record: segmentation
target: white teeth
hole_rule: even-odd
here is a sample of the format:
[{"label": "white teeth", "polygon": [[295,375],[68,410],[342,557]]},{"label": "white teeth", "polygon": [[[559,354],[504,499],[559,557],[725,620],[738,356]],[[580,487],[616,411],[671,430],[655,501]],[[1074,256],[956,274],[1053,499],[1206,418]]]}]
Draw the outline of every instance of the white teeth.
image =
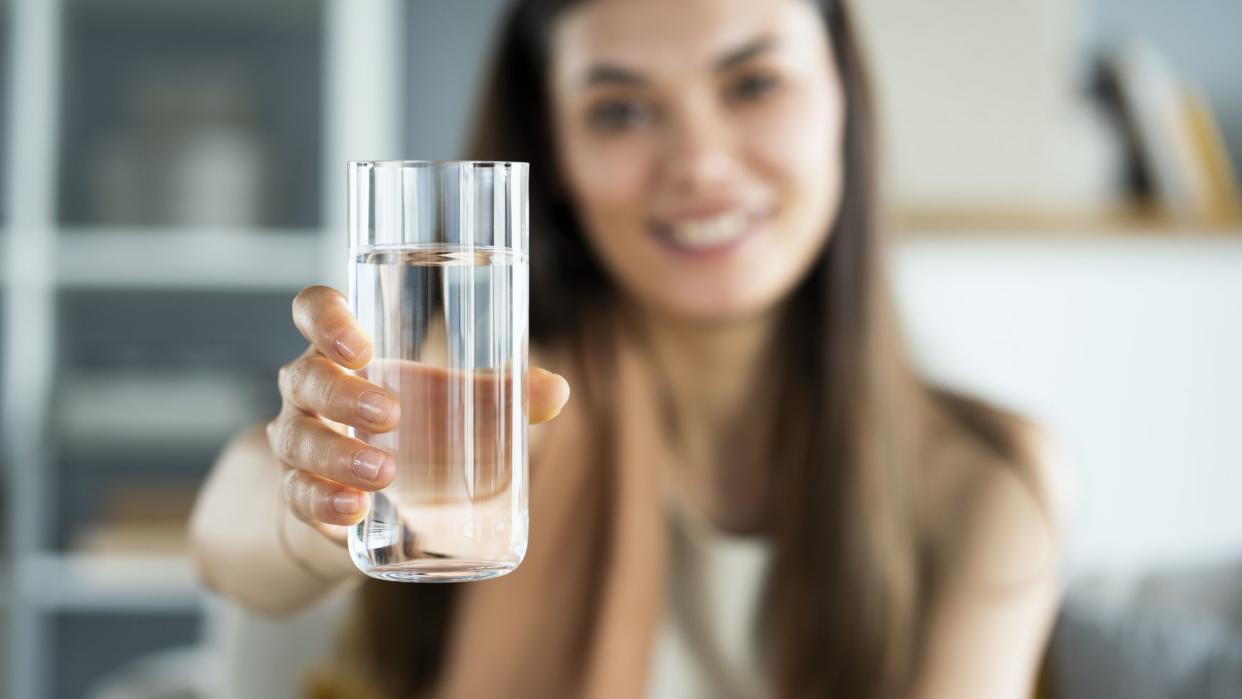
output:
[{"label": "white teeth", "polygon": [[747,221],[746,213],[735,211],[711,218],[674,224],[671,228],[671,236],[674,242],[680,246],[688,248],[706,248],[716,246],[733,240],[745,232]]}]

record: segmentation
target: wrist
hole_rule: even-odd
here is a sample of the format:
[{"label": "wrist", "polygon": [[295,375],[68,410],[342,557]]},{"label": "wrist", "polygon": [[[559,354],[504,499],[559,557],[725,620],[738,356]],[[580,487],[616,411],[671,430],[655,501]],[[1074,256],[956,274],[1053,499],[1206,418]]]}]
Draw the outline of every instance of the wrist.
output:
[{"label": "wrist", "polygon": [[338,542],[296,516],[281,496],[277,515],[277,535],[283,552],[287,559],[307,577],[312,578],[326,585],[335,585],[361,574],[352,562],[344,542]]}]

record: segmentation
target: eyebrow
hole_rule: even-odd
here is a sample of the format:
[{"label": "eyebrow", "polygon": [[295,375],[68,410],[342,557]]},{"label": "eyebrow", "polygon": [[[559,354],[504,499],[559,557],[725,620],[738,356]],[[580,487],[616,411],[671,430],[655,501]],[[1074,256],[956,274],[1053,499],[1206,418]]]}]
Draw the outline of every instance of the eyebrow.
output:
[{"label": "eyebrow", "polygon": [[[593,66],[587,73],[584,81],[587,86],[606,84],[630,86],[641,86],[647,84],[647,79],[640,73],[630,69],[614,65],[601,64]],[[777,43],[774,37],[766,36],[757,38],[724,53],[714,64],[715,70],[720,71],[736,66],[772,49]]]},{"label": "eyebrow", "polygon": [[585,79],[585,85],[590,86],[600,84],[614,84],[632,86],[640,86],[646,84],[646,80],[641,74],[628,69],[610,65],[596,65],[591,68]]},{"label": "eyebrow", "polygon": [[756,56],[773,49],[777,43],[775,38],[770,36],[759,37],[725,53],[715,64],[716,70],[723,70],[745,62]]}]

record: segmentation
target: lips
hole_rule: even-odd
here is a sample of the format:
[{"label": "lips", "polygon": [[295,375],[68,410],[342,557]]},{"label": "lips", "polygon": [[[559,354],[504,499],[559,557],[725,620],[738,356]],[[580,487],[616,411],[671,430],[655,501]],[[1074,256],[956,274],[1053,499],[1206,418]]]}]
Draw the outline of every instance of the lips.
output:
[{"label": "lips", "polygon": [[700,249],[712,247],[732,241],[744,234],[748,226],[749,218],[744,212],[736,210],[724,214],[704,219],[683,221],[669,226],[668,233],[673,242],[682,247],[693,249]]},{"label": "lips", "polygon": [[768,216],[766,212],[756,213],[739,208],[731,208],[706,216],[689,217],[678,220],[652,222],[651,229],[657,240],[666,246],[683,253],[700,254],[728,251],[738,246],[757,229],[759,223]]}]

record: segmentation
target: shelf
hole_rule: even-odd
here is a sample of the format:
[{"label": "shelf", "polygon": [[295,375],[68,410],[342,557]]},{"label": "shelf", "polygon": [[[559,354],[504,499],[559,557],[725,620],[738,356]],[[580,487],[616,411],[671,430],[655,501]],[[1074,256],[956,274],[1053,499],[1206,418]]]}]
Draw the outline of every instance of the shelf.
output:
[{"label": "shelf", "polygon": [[[198,229],[76,227],[64,229],[58,239],[57,282],[61,288],[176,288],[235,289],[295,291],[307,285],[322,282],[323,237],[318,229]],[[1159,234],[1100,232],[1070,236],[1034,231],[993,236],[936,230],[911,234],[898,242],[898,247],[918,249],[1023,246],[1035,249],[1069,246],[1097,246],[1127,250],[1200,248],[1226,250],[1242,248],[1242,233]],[[7,251],[0,245],[0,262]]]},{"label": "shelf", "polygon": [[957,258],[961,260],[984,258],[993,254],[1029,254],[1033,261],[1049,255],[1060,259],[1067,253],[1072,253],[1081,264],[1095,264],[1126,259],[1148,259],[1160,262],[1170,256],[1211,263],[1214,259],[1223,264],[1237,264],[1242,253],[1242,231],[1219,232],[1203,230],[1172,233],[1138,229],[1132,231],[1086,230],[1065,234],[1034,230],[991,235],[975,232],[965,232],[948,229],[929,229],[901,237],[893,246],[896,258],[915,254]]},{"label": "shelf", "polygon": [[172,3],[159,0],[67,0],[64,5],[61,78],[63,106],[56,126],[59,161],[55,218],[62,224],[318,226],[321,220],[324,62],[323,2],[300,1]]},{"label": "shelf", "polygon": [[43,553],[29,556],[19,568],[22,578],[21,583],[27,602],[42,610],[57,612],[107,612],[176,613],[193,612],[201,609],[204,593],[195,581],[192,564],[183,556],[163,555],[78,554]]},{"label": "shelf", "polygon": [[[314,282],[340,285],[346,273],[344,162],[361,154],[399,154],[403,0],[222,0],[186,3],[163,0],[0,0],[0,156],[0,271],[7,331],[3,352],[6,437],[5,499],[11,560],[0,560],[0,620],[9,629],[0,645],[0,696],[27,699],[84,697],[96,678],[142,654],[196,641],[204,599],[182,545],[141,529],[159,514],[108,503],[111,497],[142,488],[139,505],[166,506],[156,489],[190,489],[237,422],[275,413],[275,370],[307,347],[289,318],[293,293]],[[178,387],[158,374],[205,372]]]},{"label": "shelf", "polygon": [[203,22],[226,22],[244,24],[268,24],[280,27],[298,26],[309,29],[315,29],[322,12],[321,3],[302,0],[266,0],[257,3],[250,0],[214,0],[210,3],[170,3],[164,0],[68,0],[67,4],[74,13],[84,18],[152,22],[164,22],[185,25],[199,25]]},{"label": "shelf", "polygon": [[317,229],[256,229],[70,228],[59,237],[56,255],[56,279],[59,287],[70,289],[116,288],[141,289],[161,288],[295,291],[322,279],[322,237]]},{"label": "shelf", "polygon": [[243,376],[226,372],[188,369],[184,371],[151,371],[134,368],[126,370],[77,372],[67,375],[58,397],[58,430],[69,444],[123,445],[143,442],[197,444],[204,442],[222,443],[228,436],[263,417],[266,406],[257,399],[255,382]]}]

